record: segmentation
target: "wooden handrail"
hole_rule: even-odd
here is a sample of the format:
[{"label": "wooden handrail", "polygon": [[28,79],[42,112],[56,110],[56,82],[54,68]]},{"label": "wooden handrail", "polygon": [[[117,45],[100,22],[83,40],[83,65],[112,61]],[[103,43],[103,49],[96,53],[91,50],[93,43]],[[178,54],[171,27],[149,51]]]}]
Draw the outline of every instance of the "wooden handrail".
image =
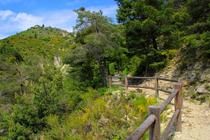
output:
[{"label": "wooden handrail", "polygon": [[152,90],[156,89],[153,87],[145,86],[133,85],[132,85],[128,85],[128,87],[137,88],[141,88],[150,89],[154,89]]},{"label": "wooden handrail", "polygon": [[167,81],[172,82],[178,82],[178,80],[170,79],[165,78],[161,77],[158,77],[159,80]]},{"label": "wooden handrail", "polygon": [[[183,96],[181,91],[182,87],[182,83],[179,81],[171,79],[168,79],[160,77],[154,76],[156,77],[129,77],[125,76],[125,88],[127,92],[128,87],[141,88],[143,88],[155,90],[156,96],[159,99],[159,95],[158,91],[162,91],[169,94],[168,98],[162,103],[160,105],[154,106],[149,106],[149,114],[147,118],[145,120],[135,132],[126,139],[129,140],[137,140],[143,137],[144,133],[149,129],[149,139],[152,140],[165,140],[169,138],[171,133],[175,131],[181,131],[182,129],[181,124],[181,120],[183,101]],[[160,131],[160,115],[166,108],[169,105],[173,99],[175,99],[174,108],[175,106],[175,111],[170,121],[165,129],[162,134],[161,136]],[[155,86],[153,87],[145,86],[133,85],[129,85],[128,79],[132,79],[130,78],[137,79],[155,79]],[[159,84],[158,81],[161,80],[172,82],[176,82],[172,91],[170,91],[159,88]],[[110,79],[112,79],[113,78],[109,78],[109,85],[111,86],[112,83]]]},{"label": "wooden handrail", "polygon": [[155,77],[143,77],[131,76],[127,76],[127,78],[132,79],[155,79]]},{"label": "wooden handrail", "polygon": [[160,107],[158,106],[149,106],[149,114],[151,114],[155,115],[156,119],[154,123],[151,125],[149,133],[149,139],[152,140],[160,140],[160,131],[161,133],[160,128],[160,116],[161,112],[160,111]]},{"label": "wooden handrail", "polygon": [[111,76],[109,77],[117,78],[121,78],[123,76],[118,76],[114,75],[116,76]]},{"label": "wooden handrail", "polygon": [[171,91],[159,88],[158,89],[158,90],[166,93],[171,94],[173,92]]},{"label": "wooden handrail", "polygon": [[169,138],[167,137],[173,136],[170,134],[174,132],[172,131],[175,131],[175,126],[176,120],[180,112],[180,110],[176,110],[171,119],[166,128],[162,134],[160,139],[162,140],[166,140]]},{"label": "wooden handrail", "polygon": [[141,125],[137,130],[136,128],[136,130],[132,135],[127,138],[127,140],[137,140],[142,137],[143,137],[143,135],[154,122],[156,118],[155,115],[149,115]]},{"label": "wooden handrail", "polygon": [[169,104],[174,98],[177,94],[178,91],[175,92],[173,92],[161,105],[160,103],[161,113],[165,110],[165,108],[168,106],[166,105],[170,105]]}]

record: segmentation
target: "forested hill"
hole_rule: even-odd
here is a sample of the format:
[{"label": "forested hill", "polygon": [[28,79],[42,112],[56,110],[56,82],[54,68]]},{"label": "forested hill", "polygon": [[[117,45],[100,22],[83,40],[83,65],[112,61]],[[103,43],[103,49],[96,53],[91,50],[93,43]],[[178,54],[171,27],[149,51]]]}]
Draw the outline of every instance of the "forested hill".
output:
[{"label": "forested hill", "polygon": [[51,59],[56,55],[60,55],[61,57],[65,53],[72,43],[73,37],[71,34],[66,31],[60,29],[49,27],[39,26],[37,25],[25,31],[18,33],[17,34],[2,40],[0,40],[0,50],[1,56],[5,55],[9,57],[5,57],[3,58],[7,58],[6,62],[19,61],[29,61],[33,59],[33,57],[39,56],[40,57],[41,56],[46,59]]},{"label": "forested hill", "polygon": [[70,48],[73,43],[73,36],[66,31],[60,29],[49,27],[39,26],[37,25],[25,31],[16,34],[0,41],[0,83],[0,93],[1,99],[4,103],[6,99],[7,100],[14,99],[8,97],[14,97],[16,93],[22,92],[26,89],[24,82],[29,81],[37,80],[40,76],[42,71],[43,65],[52,65],[55,60],[60,61],[56,63],[61,63],[63,58],[68,54]]}]

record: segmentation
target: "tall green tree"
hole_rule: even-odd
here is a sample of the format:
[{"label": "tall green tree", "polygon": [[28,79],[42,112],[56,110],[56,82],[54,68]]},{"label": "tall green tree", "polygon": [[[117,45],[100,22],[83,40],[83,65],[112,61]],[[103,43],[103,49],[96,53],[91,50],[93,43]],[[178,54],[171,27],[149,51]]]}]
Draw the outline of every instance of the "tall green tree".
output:
[{"label": "tall green tree", "polygon": [[159,0],[155,1],[149,0],[145,1],[141,1],[131,0],[132,1],[124,0],[117,0],[118,5],[119,7],[117,17],[119,22],[124,24],[126,27],[126,36],[128,49],[129,47],[132,51],[132,47],[136,50],[132,52],[134,53],[140,49],[148,48],[151,44],[154,49],[158,49],[157,42],[156,38],[159,33],[159,27],[160,25],[159,18],[158,14],[161,7],[162,2]]},{"label": "tall green tree", "polygon": [[[117,52],[121,54],[127,51],[119,48],[123,45],[123,39],[120,34],[119,28],[115,25],[113,25],[110,19],[104,16],[101,11],[97,12],[93,12],[87,11],[83,8],[79,8],[81,9],[75,11],[78,16],[76,25],[74,29],[76,34],[76,42],[78,46],[71,52],[69,62],[73,68],[73,69],[77,74],[80,81],[88,81],[85,83],[90,83],[91,80],[91,86],[105,86],[107,83],[106,79],[108,76],[109,71],[108,67],[110,62],[114,60],[114,56]],[[118,59],[118,65],[120,62]]]},{"label": "tall green tree", "polygon": [[[210,61],[210,15],[210,4],[209,0],[201,0],[203,1],[195,0],[188,0],[185,5],[187,12],[189,15],[189,21],[186,25],[185,24],[186,28],[183,32],[186,34],[183,38],[183,43],[184,43],[186,47],[182,49],[182,55],[183,60],[181,66],[181,68],[186,68],[190,66],[194,65],[194,62],[199,60],[200,62],[202,59],[203,64],[203,68],[209,65]],[[188,61],[191,60],[190,62]]]},{"label": "tall green tree", "polygon": [[157,71],[162,68],[166,65],[166,60],[168,56],[167,52],[162,52],[171,49],[176,48],[177,44],[176,45],[177,39],[177,34],[173,31],[176,31],[177,27],[175,24],[175,20],[172,18],[175,11],[174,5],[174,1],[154,0],[116,0],[118,5],[117,18],[119,23],[121,23],[125,26],[126,40],[126,45],[129,51],[129,56],[133,59],[139,56],[139,62],[136,69],[136,74],[151,74]]}]

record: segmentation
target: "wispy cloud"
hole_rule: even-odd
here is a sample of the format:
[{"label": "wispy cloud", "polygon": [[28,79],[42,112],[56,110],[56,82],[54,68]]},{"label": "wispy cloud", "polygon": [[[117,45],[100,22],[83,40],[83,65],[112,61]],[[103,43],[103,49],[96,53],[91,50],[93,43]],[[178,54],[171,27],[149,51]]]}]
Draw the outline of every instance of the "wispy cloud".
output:
[{"label": "wispy cloud", "polygon": [[[67,10],[63,9],[65,10],[51,11],[50,11],[38,14],[32,14],[24,12],[16,12],[9,10],[0,10],[0,38],[3,38],[16,33],[22,31],[35,25],[41,25],[43,24],[47,26],[55,27],[71,31],[76,22],[76,14],[72,11],[74,10]],[[102,10],[105,16],[114,17],[116,12],[116,6],[110,6],[108,7],[90,7],[86,9],[93,11],[97,11]]]},{"label": "wispy cloud", "polygon": [[7,10],[3,10],[5,11],[0,11],[0,38],[3,38],[16,33],[27,29],[35,25],[40,25],[45,24],[43,25],[61,28],[70,31],[72,31],[72,27],[75,23],[76,16],[73,12],[72,10],[64,10],[51,12],[47,12],[43,14],[34,15],[23,12],[17,13],[13,11]]},{"label": "wispy cloud", "polygon": [[2,39],[6,37],[6,36],[0,34],[0,39]]},{"label": "wispy cloud", "polygon": [[14,14],[11,10],[3,10],[5,11],[0,11],[0,20],[4,20]]},{"label": "wispy cloud", "polygon": [[8,36],[17,32],[24,30],[33,26],[37,24],[39,24],[43,23],[43,21],[42,17],[36,16],[22,12],[18,13],[16,13],[10,10],[3,10],[1,11],[0,12],[0,30],[1,38],[4,37]]},{"label": "wispy cloud", "polygon": [[76,19],[76,12],[75,14],[73,10],[60,10],[58,11],[48,12],[42,15],[43,19],[43,25],[44,23],[47,27],[48,26],[56,27],[64,29],[68,31],[72,31],[72,27],[75,25]]},{"label": "wispy cloud", "polygon": [[10,17],[11,21],[11,22],[15,23],[18,28],[18,29],[23,30],[28,28],[37,24],[42,24],[43,22],[43,17],[36,16],[29,14],[22,12],[24,13],[20,13],[14,14],[14,15],[11,19]]}]

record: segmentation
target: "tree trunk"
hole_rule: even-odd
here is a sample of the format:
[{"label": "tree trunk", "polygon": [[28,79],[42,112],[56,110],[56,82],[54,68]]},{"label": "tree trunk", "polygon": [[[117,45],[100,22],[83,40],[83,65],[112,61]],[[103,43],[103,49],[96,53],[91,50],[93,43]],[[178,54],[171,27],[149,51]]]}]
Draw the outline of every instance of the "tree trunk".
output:
[{"label": "tree trunk", "polygon": [[154,35],[152,38],[152,40],[153,48],[157,50],[158,48],[157,47],[157,43]]},{"label": "tree trunk", "polygon": [[100,74],[101,72],[100,76],[101,74],[102,86],[107,86],[107,81],[108,73],[108,69],[106,65],[106,61],[104,60],[103,59],[100,63]]}]

